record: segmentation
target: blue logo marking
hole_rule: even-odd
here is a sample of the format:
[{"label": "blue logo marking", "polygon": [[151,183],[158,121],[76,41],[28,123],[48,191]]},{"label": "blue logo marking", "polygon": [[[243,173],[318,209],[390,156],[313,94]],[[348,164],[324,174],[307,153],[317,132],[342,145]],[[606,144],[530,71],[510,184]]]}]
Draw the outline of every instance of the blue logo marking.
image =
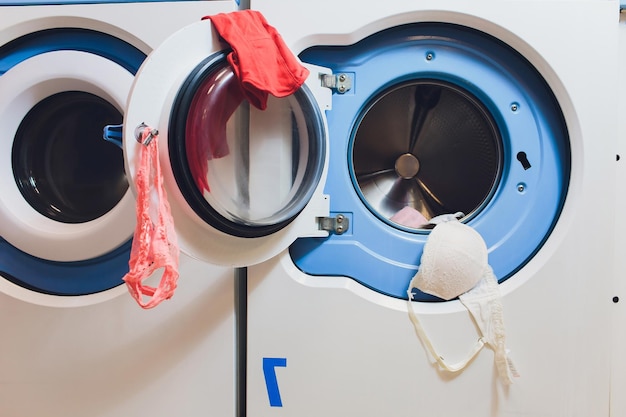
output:
[{"label": "blue logo marking", "polygon": [[282,407],[282,400],[281,398],[276,375],[276,367],[286,367],[287,363],[286,358],[263,358],[263,371],[270,404],[271,407]]}]

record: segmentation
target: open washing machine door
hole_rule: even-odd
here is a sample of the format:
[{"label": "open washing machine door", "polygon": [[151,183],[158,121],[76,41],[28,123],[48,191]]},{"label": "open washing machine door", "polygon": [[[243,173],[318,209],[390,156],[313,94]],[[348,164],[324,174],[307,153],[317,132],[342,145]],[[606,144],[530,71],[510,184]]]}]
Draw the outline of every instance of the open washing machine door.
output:
[{"label": "open washing machine door", "polygon": [[281,99],[270,97],[266,110],[262,111],[250,107],[247,101],[237,97],[238,81],[226,59],[228,51],[207,19],[189,26],[174,34],[150,55],[138,73],[132,88],[124,121],[124,147],[127,173],[132,179],[137,175],[136,161],[141,144],[135,140],[137,128],[146,125],[158,130],[165,188],[168,196],[181,250],[191,256],[218,265],[241,266],[256,264],[270,258],[287,248],[296,238],[304,236],[324,236],[328,233],[320,229],[319,219],[328,216],[328,200],[322,193],[327,163],[327,131],[323,111],[330,108],[331,91],[320,84],[320,73],[326,69],[311,67],[309,79],[295,94]]}]

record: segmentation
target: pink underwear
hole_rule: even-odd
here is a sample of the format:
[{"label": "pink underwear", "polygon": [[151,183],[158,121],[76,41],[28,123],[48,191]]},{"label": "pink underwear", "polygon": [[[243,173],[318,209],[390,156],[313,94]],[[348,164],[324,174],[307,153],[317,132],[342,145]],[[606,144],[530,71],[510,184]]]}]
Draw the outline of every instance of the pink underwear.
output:
[{"label": "pink underwear", "polygon": [[[177,285],[178,276],[179,250],[170,209],[163,184],[163,180],[159,161],[158,138],[151,128],[145,127],[141,134],[141,143],[140,156],[135,179],[136,193],[136,206],[137,222],[132,245],[129,263],[130,270],[123,278],[132,296],[142,308],[147,309],[157,306],[161,301],[171,298]],[[143,281],[152,275],[159,267],[164,269],[157,288],[148,285],[144,285]]]}]

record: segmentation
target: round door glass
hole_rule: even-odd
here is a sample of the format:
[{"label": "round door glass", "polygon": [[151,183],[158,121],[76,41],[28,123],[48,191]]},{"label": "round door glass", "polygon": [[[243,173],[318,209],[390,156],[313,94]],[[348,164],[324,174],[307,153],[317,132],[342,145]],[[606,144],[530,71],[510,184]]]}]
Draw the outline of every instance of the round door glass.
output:
[{"label": "round door glass", "polygon": [[441,214],[462,212],[466,218],[474,215],[489,199],[499,179],[502,167],[501,139],[495,123],[480,101],[456,85],[436,80],[416,80],[396,86],[378,95],[365,109],[355,132],[352,151],[353,179],[361,197],[369,208],[378,216],[396,226],[412,229],[425,228],[429,219]]},{"label": "round door glass", "polygon": [[269,97],[266,110],[253,108],[244,97],[239,81],[226,61],[219,55],[204,62],[189,76],[177,98],[170,126],[170,154],[174,172],[179,188],[194,211],[208,223],[220,230],[236,236],[253,237],[270,234],[288,224],[306,205],[318,183],[322,172],[325,150],[323,128],[320,111],[306,86],[287,98]]}]

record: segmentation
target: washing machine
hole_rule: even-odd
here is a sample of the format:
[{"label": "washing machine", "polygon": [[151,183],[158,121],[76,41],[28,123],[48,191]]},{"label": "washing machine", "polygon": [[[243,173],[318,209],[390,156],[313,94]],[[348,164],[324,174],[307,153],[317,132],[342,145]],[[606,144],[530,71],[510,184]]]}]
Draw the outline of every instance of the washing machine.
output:
[{"label": "washing machine", "polygon": [[[135,158],[141,145],[131,139],[146,125],[159,131],[164,178],[182,252],[211,264],[236,267],[243,296],[237,333],[245,340],[245,355],[237,356],[237,370],[247,385],[239,387],[240,410],[249,416],[388,415],[492,416],[609,415],[611,319],[613,296],[615,154],[617,123],[617,37],[619,8],[616,1],[480,2],[441,1],[333,2],[324,0],[295,6],[286,0],[252,0],[250,9],[261,13],[310,75],[295,93],[282,98],[269,97],[266,110],[260,111],[242,99],[234,70],[227,64],[230,51],[209,20],[194,23],[171,36],[154,50],[133,81],[124,120],[124,148],[128,176],[136,176]],[[407,312],[414,309],[433,344],[449,363],[462,359],[481,336],[460,300],[445,301],[410,288],[435,217],[452,213],[483,236],[502,297],[507,344],[519,375],[511,386],[501,383],[495,370],[493,352],[484,348],[461,373],[440,370],[419,340]],[[247,47],[268,46],[266,35],[253,38]]]},{"label": "washing machine", "polygon": [[[323,194],[329,197],[329,220],[349,220],[347,230],[334,228],[326,238],[301,238],[273,259],[248,268],[248,416],[341,414],[369,416],[384,415],[492,416],[609,415],[609,400],[620,403],[618,392],[610,396],[610,325],[616,304],[613,282],[615,200],[612,195],[615,177],[617,42],[618,3],[610,1],[499,2],[393,1],[370,3],[365,7],[358,2],[322,2],[290,9],[288,17],[281,11],[289,2],[254,0],[251,7],[263,12],[304,62],[331,69],[332,105],[327,112],[329,165]],[[424,221],[440,214],[462,212],[461,221],[478,231],[488,246],[489,262],[500,284],[508,350],[520,376],[509,386],[502,384],[495,370],[493,352],[486,348],[460,373],[441,371],[418,338],[407,315],[407,290],[430,232]],[[443,301],[411,288],[415,302],[411,303],[432,342],[449,363],[463,359],[480,334],[459,300]],[[607,221],[595,222],[600,206]],[[401,216],[408,206],[413,216]]]},{"label": "washing machine", "polygon": [[0,204],[0,328],[4,336],[0,342],[0,414],[8,416],[109,416],[234,414],[234,293],[232,268],[214,267],[181,255],[179,285],[175,296],[155,309],[144,312],[129,295],[122,279],[127,271],[135,220],[135,202],[125,173],[123,152],[119,145],[103,140],[103,127],[122,123],[127,97],[135,75],[149,53],[169,35],[206,15],[235,10],[238,6],[232,1],[154,2],[93,2],[1,1],[0,6],[0,140],[4,160]]}]

